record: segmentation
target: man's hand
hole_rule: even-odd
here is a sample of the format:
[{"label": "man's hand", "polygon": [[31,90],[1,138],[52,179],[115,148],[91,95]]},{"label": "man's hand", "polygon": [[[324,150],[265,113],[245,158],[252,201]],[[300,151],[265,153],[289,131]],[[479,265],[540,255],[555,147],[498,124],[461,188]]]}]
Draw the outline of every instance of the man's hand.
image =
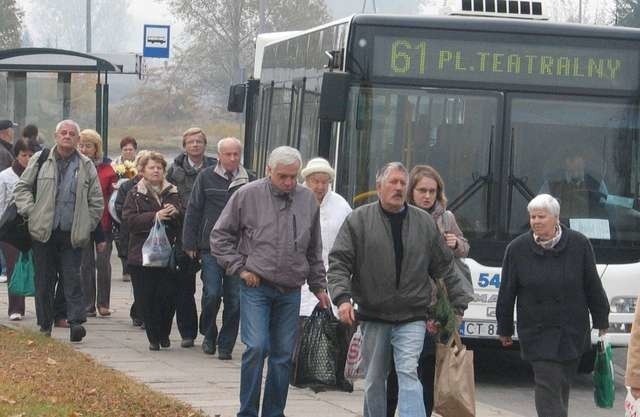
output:
[{"label": "man's hand", "polygon": [[598,332],[598,336],[601,337],[605,336],[607,334],[608,330],[609,329],[599,329]]},{"label": "man's hand", "polygon": [[246,270],[243,270],[239,275],[241,279],[243,279],[248,287],[257,287],[260,285],[261,279],[258,275]]},{"label": "man's hand", "polygon": [[353,326],[356,320],[355,317],[355,311],[352,304],[349,302],[344,302],[339,306],[338,313],[339,319],[345,324],[349,326]]},{"label": "man's hand", "polygon": [[107,246],[107,244],[106,242],[96,243],[96,248],[97,252],[101,253],[105,251]]},{"label": "man's hand", "polygon": [[500,344],[501,342],[502,347],[509,347],[513,345],[513,341],[511,336],[499,336]]},{"label": "man's hand", "polygon": [[196,250],[185,250],[185,253],[192,259],[196,259],[198,254]]},{"label": "man's hand", "polygon": [[320,290],[314,293],[314,294],[319,301],[320,307],[321,308],[326,309],[330,308],[331,304],[331,301],[326,291],[324,290]]}]

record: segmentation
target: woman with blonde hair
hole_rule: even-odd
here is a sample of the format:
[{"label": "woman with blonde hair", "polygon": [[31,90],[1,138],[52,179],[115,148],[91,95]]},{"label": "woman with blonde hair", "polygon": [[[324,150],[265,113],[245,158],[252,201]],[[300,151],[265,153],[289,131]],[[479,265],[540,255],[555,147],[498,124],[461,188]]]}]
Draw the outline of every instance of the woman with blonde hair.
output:
[{"label": "woman with blonde hair", "polygon": [[110,302],[111,276],[111,268],[110,259],[112,247],[112,227],[111,218],[108,211],[108,199],[113,191],[114,184],[117,180],[117,176],[110,163],[103,158],[102,139],[96,131],[91,129],[86,129],[80,132],[80,140],[78,146],[78,150],[93,161],[95,165],[104,199],[104,209],[102,218],[93,234],[92,243],[83,250],[81,272],[85,302],[88,316],[96,317],[96,303],[98,312],[102,317],[111,315],[109,308]]}]

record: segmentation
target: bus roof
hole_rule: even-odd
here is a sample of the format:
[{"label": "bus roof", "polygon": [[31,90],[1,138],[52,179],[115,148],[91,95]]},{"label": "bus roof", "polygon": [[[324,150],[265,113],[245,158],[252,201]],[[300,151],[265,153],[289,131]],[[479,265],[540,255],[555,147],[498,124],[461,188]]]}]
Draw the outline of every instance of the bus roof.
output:
[{"label": "bus roof", "polygon": [[413,16],[370,14],[353,15],[352,21],[353,25],[393,26],[468,31],[496,32],[552,35],[563,36],[590,37],[640,40],[640,29],[615,26],[605,26],[565,23],[557,23],[545,21],[487,17],[447,16]]}]

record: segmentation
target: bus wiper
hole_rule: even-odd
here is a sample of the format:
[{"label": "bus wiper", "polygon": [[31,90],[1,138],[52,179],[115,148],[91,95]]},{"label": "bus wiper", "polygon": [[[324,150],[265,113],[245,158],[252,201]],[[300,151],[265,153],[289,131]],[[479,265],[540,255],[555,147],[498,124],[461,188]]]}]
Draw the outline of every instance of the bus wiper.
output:
[{"label": "bus wiper", "polygon": [[509,183],[528,201],[534,198],[536,194],[528,187],[526,183],[528,179],[527,177],[518,177],[511,175],[509,177]]},{"label": "bus wiper", "polygon": [[[491,128],[488,157],[488,167],[486,175],[479,175],[476,171],[472,175],[474,180],[470,186],[468,187],[447,206],[452,210],[456,210],[465,203],[487,184],[489,184],[493,182],[492,160],[493,152],[494,130],[495,126],[491,126]],[[491,200],[487,197],[487,206]]]}]

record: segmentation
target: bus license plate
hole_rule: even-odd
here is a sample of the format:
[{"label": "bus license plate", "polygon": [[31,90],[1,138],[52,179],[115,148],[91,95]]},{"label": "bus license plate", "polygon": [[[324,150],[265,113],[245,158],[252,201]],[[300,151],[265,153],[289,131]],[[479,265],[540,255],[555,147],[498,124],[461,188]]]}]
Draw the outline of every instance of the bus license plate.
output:
[{"label": "bus license plate", "polygon": [[497,337],[497,323],[493,322],[464,321],[463,321],[460,326],[459,331],[460,335],[465,337],[469,337],[492,338]]}]

